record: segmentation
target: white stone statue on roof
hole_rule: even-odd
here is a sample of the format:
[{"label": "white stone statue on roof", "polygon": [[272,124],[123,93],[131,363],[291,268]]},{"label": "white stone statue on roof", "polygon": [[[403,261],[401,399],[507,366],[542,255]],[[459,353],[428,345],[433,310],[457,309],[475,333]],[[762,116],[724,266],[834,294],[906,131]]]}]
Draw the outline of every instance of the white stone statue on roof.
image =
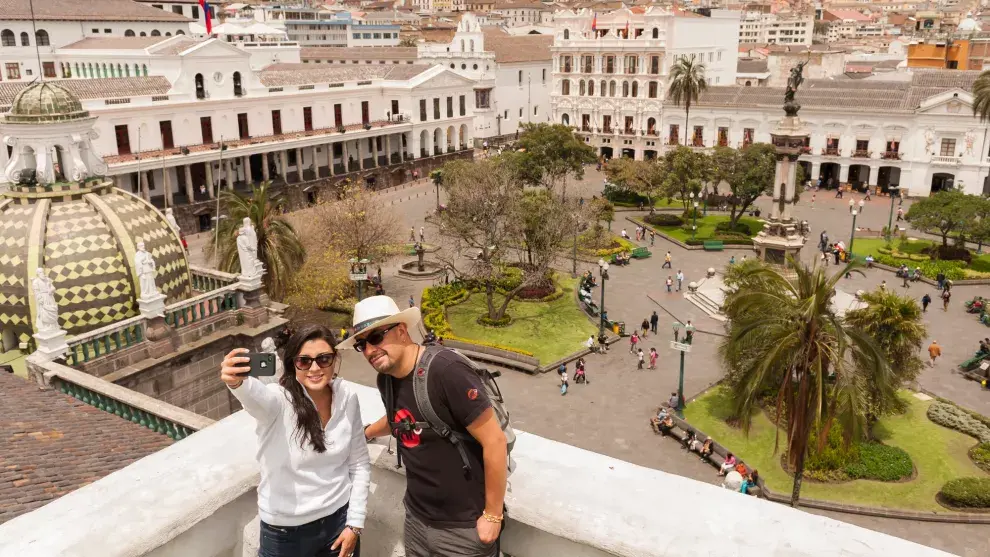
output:
[{"label": "white stone statue on roof", "polygon": [[38,333],[47,332],[52,332],[60,330],[58,319],[58,307],[54,297],[55,291],[53,282],[47,275],[43,268],[36,269],[36,276],[32,281],[32,287],[36,303],[36,328]]},{"label": "white stone statue on roof", "polygon": [[139,295],[139,299],[151,299],[157,296],[159,293],[155,280],[157,267],[153,257],[145,248],[144,242],[138,242],[134,260],[135,267],[138,274],[140,290]]},{"label": "white stone statue on roof", "polygon": [[244,217],[242,227],[238,230],[236,242],[239,261],[241,269],[241,276],[248,278],[252,278],[260,276],[263,272],[263,268],[258,258],[258,238],[250,217]]},{"label": "white stone statue on roof", "polygon": [[174,215],[172,208],[166,208],[165,213],[165,219],[168,223],[173,229],[177,235],[181,235],[181,229]]}]

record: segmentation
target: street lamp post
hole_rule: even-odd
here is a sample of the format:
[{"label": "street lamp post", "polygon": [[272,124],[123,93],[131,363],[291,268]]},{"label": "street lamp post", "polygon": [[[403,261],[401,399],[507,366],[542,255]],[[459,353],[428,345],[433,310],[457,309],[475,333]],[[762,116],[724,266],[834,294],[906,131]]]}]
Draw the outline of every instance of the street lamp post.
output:
[{"label": "street lamp post", "polygon": [[852,224],[850,240],[848,253],[847,260],[851,260],[854,256],[853,251],[853,245],[855,236],[856,224],[856,219],[859,212],[855,209],[851,210],[852,218]]},{"label": "street lamp post", "polygon": [[692,199],[693,211],[692,238],[692,242],[696,237],[696,233],[697,225],[696,227],[697,215],[697,210],[699,203],[693,199],[695,199],[695,193],[691,191],[690,196],[691,201]]},{"label": "street lamp post", "polygon": [[694,327],[690,325],[686,326],[679,322],[674,322],[672,327],[674,335],[674,339],[671,343],[671,347],[680,352],[680,358],[679,377],[677,395],[677,404],[676,411],[679,417],[683,418],[683,411],[686,406],[684,396],[684,380],[685,358],[685,353],[690,351],[691,347],[689,342],[682,343],[678,341],[680,331],[683,327],[693,335]]},{"label": "street lamp post", "polygon": [[604,302],[605,298],[605,291],[606,281],[609,279],[608,274],[609,264],[602,259],[599,259],[598,264],[600,269],[601,287],[600,316],[600,322],[599,337],[602,337],[604,333],[605,323],[605,315],[606,315]]},{"label": "street lamp post", "polygon": [[707,217],[707,200],[708,194],[707,190],[703,192],[702,192],[701,196],[703,201],[703,217]]},{"label": "street lamp post", "polygon": [[894,194],[899,190],[899,186],[896,185],[888,186],[888,189],[891,202],[886,236],[886,240],[888,243],[891,241],[891,237],[894,208],[894,201],[895,199]]}]

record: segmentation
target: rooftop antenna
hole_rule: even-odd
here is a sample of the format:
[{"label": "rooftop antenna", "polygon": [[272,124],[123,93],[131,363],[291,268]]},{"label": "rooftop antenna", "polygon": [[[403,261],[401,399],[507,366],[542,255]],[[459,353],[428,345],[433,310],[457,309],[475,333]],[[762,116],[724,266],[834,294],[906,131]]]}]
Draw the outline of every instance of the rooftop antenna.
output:
[{"label": "rooftop antenna", "polygon": [[44,71],[41,60],[40,53],[40,47],[38,43],[38,36],[33,5],[33,0],[29,0],[29,5],[34,36],[34,41],[39,72],[40,81],[44,81]]}]

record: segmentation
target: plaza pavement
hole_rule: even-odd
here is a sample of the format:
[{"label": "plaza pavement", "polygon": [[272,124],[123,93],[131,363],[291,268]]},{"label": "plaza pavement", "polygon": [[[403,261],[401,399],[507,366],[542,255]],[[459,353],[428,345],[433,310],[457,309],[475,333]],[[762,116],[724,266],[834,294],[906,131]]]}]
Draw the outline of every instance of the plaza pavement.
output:
[{"label": "plaza pavement", "polygon": [[[647,423],[652,412],[677,388],[678,354],[669,348],[672,321],[690,319],[699,329],[692,352],[686,358],[685,397],[696,396],[719,379],[723,373],[715,352],[724,326],[684,299],[680,293],[666,293],[663,280],[682,269],[688,282],[702,278],[708,267],[723,268],[733,252],[738,260],[746,251],[705,252],[685,250],[658,238],[651,259],[634,261],[627,267],[612,267],[606,290],[606,306],[612,319],[625,320],[628,327],[635,327],[656,308],[660,316],[659,335],[645,338],[645,350],[654,345],[660,353],[657,371],[636,371],[636,359],[628,351],[627,339],[613,346],[608,355],[592,355],[586,358],[590,385],[572,385],[566,396],[560,396],[556,374],[532,376],[507,369],[499,383],[507,397],[516,428],[645,466],[715,484],[720,480],[712,467],[687,454],[676,442],[656,436]],[[933,369],[926,369],[919,381],[924,389],[990,415],[990,392],[979,392],[977,385],[956,375],[952,369],[974,351],[979,339],[990,335],[990,331],[963,310],[963,301],[971,298],[981,288],[956,286],[949,312],[942,312],[938,300],[924,317],[932,335],[943,345],[943,357]],[[819,511],[810,511],[969,557],[988,555],[990,528],[984,525],[945,524],[880,518]],[[824,227],[832,239],[847,241],[852,218],[848,213],[848,195],[841,200],[831,198],[835,194],[821,191],[812,210],[808,192],[794,209],[795,217],[809,220],[812,226],[811,243],[802,253],[810,262],[819,233]],[[436,203],[433,185],[425,184],[380,195],[383,202],[397,208],[405,227],[426,225],[427,242],[437,231],[423,219]],[[432,282],[400,279],[395,273],[405,257],[383,266],[385,291],[401,303],[412,294],[418,303],[423,288]],[[875,269],[841,283],[847,292],[873,288],[886,279],[889,288],[903,290],[893,274]],[[856,224],[876,229],[886,225],[890,200],[878,197],[868,204]],[[374,372],[355,354],[347,354],[342,376],[373,387]],[[591,168],[582,181],[570,183],[568,192],[588,198],[601,193],[602,175]],[[617,212],[612,228],[616,232],[625,227],[631,236],[635,225],[624,220],[635,213]],[[926,290],[935,297],[934,288],[916,283],[907,291],[919,299]],[[664,251],[672,252],[673,270],[661,269]],[[579,272],[591,268],[597,277],[597,266],[579,262]],[[756,204],[766,211],[770,202],[766,198]],[[560,262],[559,267],[570,271],[570,260]],[[677,502],[669,502],[669,512],[676,512]],[[196,248],[191,244],[190,252],[196,262]],[[206,240],[197,238],[196,247]]]}]

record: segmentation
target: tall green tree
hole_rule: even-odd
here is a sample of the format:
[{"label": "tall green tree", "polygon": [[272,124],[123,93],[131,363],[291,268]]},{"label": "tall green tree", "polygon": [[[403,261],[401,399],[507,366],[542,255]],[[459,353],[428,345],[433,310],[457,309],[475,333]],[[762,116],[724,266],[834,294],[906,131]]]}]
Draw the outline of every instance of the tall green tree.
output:
[{"label": "tall green tree", "polygon": [[731,186],[731,182],[735,177],[740,158],[739,151],[727,146],[716,146],[712,152],[708,155],[709,159],[710,177],[713,193],[718,195],[719,191],[718,188],[721,183],[725,182]]},{"label": "tall green tree", "polygon": [[972,107],[974,116],[978,117],[982,123],[990,120],[990,70],[981,73],[974,82],[972,87],[972,91],[974,99]]},{"label": "tall green tree", "polygon": [[634,192],[647,197],[649,206],[653,205],[653,198],[659,195],[666,177],[665,167],[662,159],[652,160],[636,160],[625,157],[611,160],[606,167],[606,174],[610,182],[626,190]]},{"label": "tall green tree", "polygon": [[675,62],[670,71],[669,78],[668,96],[678,106],[684,103],[685,113],[684,145],[687,146],[689,131],[689,114],[691,105],[697,101],[701,93],[707,89],[705,74],[706,68],[703,62],[697,61],[692,57],[683,56]]},{"label": "tall green tree", "polygon": [[664,153],[662,164],[665,170],[662,191],[669,198],[680,198],[685,209],[687,210],[691,193],[697,194],[701,192],[702,185],[708,175],[709,163],[705,154],[683,146],[678,146]]},{"label": "tall green tree", "polygon": [[776,166],[776,156],[774,146],[764,143],[755,143],[748,146],[741,151],[734,175],[729,182],[731,191],[733,195],[730,212],[730,222],[733,227],[745,213],[749,206],[761,196],[772,192]]},{"label": "tall green tree", "polygon": [[220,194],[220,203],[227,218],[220,220],[217,245],[210,244],[207,250],[209,258],[218,254],[217,263],[219,270],[239,274],[240,270],[236,244],[237,231],[242,225],[243,218],[250,218],[258,237],[258,257],[266,269],[263,281],[268,295],[275,300],[282,300],[296,272],[306,259],[306,252],[294,228],[284,217],[282,196],[271,191],[269,182],[252,187],[251,194],[245,195],[224,189]]},{"label": "tall green tree", "polygon": [[890,367],[892,377],[890,382],[865,384],[867,425],[870,429],[880,417],[901,412],[906,408],[903,400],[896,395],[896,390],[914,381],[923,368],[923,360],[918,356],[928,332],[922,321],[922,309],[916,300],[890,291],[877,290],[861,294],[860,298],[867,306],[846,313],[844,319],[847,326],[865,332],[880,346]]},{"label": "tall green tree", "polygon": [[517,151],[506,155],[512,160],[520,180],[528,185],[544,187],[553,192],[559,192],[562,199],[566,198],[567,179],[571,177],[581,179],[584,174],[584,165],[597,161],[594,149],[578,138],[570,127],[561,124],[533,123],[522,124],[522,132],[516,144]]},{"label": "tall green tree", "polygon": [[958,190],[947,190],[938,192],[913,204],[907,212],[906,218],[915,228],[926,231],[935,231],[941,236],[943,248],[948,246],[948,238],[951,234],[963,231],[975,216],[976,209],[979,204],[978,196],[968,195]]},{"label": "tall green tree", "polygon": [[755,262],[733,272],[723,308],[729,320],[728,334],[718,349],[728,369],[734,411],[747,434],[753,417],[768,390],[776,395],[775,423],[786,431],[786,460],[794,475],[791,504],[798,505],[810,435],[816,431],[819,440],[825,440],[832,425],[839,422],[846,442],[862,437],[865,427],[867,395],[864,386],[872,382],[883,386],[885,392],[892,391],[893,376],[880,348],[866,332],[846,325],[831,307],[836,285],[855,263],[829,277],[823,267],[810,268],[789,257],[790,275],[776,268]]}]

